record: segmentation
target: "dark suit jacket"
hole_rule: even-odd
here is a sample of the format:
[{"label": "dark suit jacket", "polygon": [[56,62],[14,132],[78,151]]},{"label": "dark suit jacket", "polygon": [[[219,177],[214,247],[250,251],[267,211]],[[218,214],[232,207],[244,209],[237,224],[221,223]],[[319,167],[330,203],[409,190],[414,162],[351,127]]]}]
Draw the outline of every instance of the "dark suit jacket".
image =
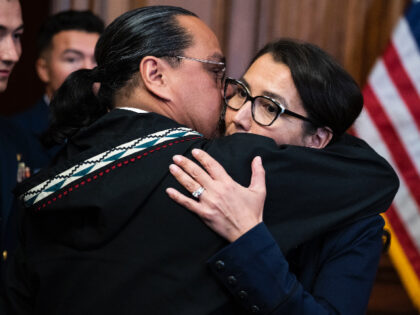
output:
[{"label": "dark suit jacket", "polygon": [[[2,158],[1,188],[3,199],[1,217],[3,218],[1,226],[1,251],[7,251],[7,256],[10,258],[16,246],[16,202],[13,197],[12,191],[16,185],[16,177],[17,167],[16,154],[20,153],[24,162],[30,167],[31,175],[35,174],[42,168],[47,166],[52,158],[59,151],[60,146],[56,146],[50,149],[46,149],[40,142],[40,136],[47,130],[48,124],[49,108],[43,97],[34,106],[24,112],[11,117],[4,118],[2,121],[2,145],[1,160]],[[2,271],[4,262],[4,260],[0,266]]]},{"label": "dark suit jacket", "polygon": [[45,100],[43,96],[40,100],[27,110],[12,117],[12,120],[16,123],[21,127],[33,134],[38,136],[45,132],[48,127],[49,111],[49,107]]},{"label": "dark suit jacket", "polygon": [[391,167],[362,141],[350,136],[324,150],[316,150],[292,146],[277,147],[272,139],[250,134],[239,134],[210,141],[166,118],[155,114],[138,114],[117,108],[74,136],[60,154],[55,165],[22,184],[19,190],[26,206],[22,222],[21,243],[13,267],[8,274],[8,300],[20,313],[51,314],[189,314],[194,315],[215,313],[231,299],[229,293],[223,289],[206,267],[206,260],[227,244],[197,217],[168,198],[164,190],[171,186],[181,189],[167,169],[174,154],[190,155],[192,147],[202,148],[218,159],[234,179],[245,185],[249,184],[251,159],[260,154],[266,169],[268,193],[265,212],[265,221],[284,252],[333,227],[386,210],[390,204],[398,187],[398,180]]},{"label": "dark suit jacket", "polygon": [[[15,210],[16,204],[14,200],[13,190],[17,183],[17,173],[18,167],[17,154],[21,156],[21,162],[32,169],[36,169],[45,164],[45,160],[34,153],[40,150],[36,140],[27,132],[8,119],[0,116],[0,248],[1,252],[6,251],[13,247],[14,239],[6,237],[6,233],[10,215]],[[0,270],[3,270],[4,259],[0,259]],[[0,276],[0,284],[2,282]]]},{"label": "dark suit jacket", "polygon": [[377,214],[319,236],[299,246],[288,254],[287,260],[266,226],[262,223],[255,227],[240,238],[217,253],[208,262],[211,270],[236,301],[230,306],[239,314],[256,312],[260,314],[309,314],[365,314],[382,250],[383,219]]},{"label": "dark suit jacket", "polygon": [[[21,128],[26,130],[33,135],[33,139],[38,142],[42,134],[48,129],[49,123],[49,118],[50,110],[48,105],[45,100],[45,97],[43,97],[33,106],[27,110],[23,112],[11,117],[11,120],[15,123]],[[57,153],[61,146],[54,146],[53,148],[47,149],[40,145],[39,146],[40,150],[32,154],[36,154],[38,159],[44,159],[46,162],[41,167],[47,166],[50,161]],[[33,170],[35,174],[40,169],[35,169],[37,170]]]}]

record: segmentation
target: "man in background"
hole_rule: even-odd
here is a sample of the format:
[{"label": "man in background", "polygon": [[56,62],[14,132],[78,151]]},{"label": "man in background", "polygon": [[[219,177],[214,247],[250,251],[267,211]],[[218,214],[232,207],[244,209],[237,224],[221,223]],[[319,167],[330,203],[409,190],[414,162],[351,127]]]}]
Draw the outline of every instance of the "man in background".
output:
[{"label": "man in background", "polygon": [[[0,271],[2,266],[7,259],[8,253],[4,238],[6,224],[13,205],[13,197],[12,190],[18,181],[26,177],[30,170],[28,166],[31,167],[37,163],[32,159],[31,153],[35,143],[29,134],[7,119],[0,117],[0,246],[1,244]],[[21,12],[20,4],[18,0],[0,0],[0,93],[4,92],[7,87],[10,75],[14,67],[19,60],[22,52],[21,41],[21,37],[24,29]],[[0,284],[1,282],[1,273],[0,275]]]},{"label": "man in background", "polygon": [[8,80],[13,69],[20,57],[22,49],[21,48],[21,43],[20,39],[23,33],[23,23],[21,13],[20,5],[18,1],[2,0],[0,2],[0,93],[4,92],[7,88]]},{"label": "man in background", "polygon": [[[49,17],[40,30],[37,43],[37,53],[36,70],[40,79],[45,85],[45,93],[41,99],[28,110],[15,116],[13,120],[36,137],[39,137],[48,128],[49,103],[54,94],[68,76],[73,72],[80,69],[93,69],[96,65],[94,51],[97,40],[104,29],[104,23],[100,18],[89,11],[80,11],[68,10],[56,14]],[[48,161],[56,152],[58,148],[54,148],[47,152],[41,152],[38,154],[46,154]]]},{"label": "man in background", "polygon": [[[94,51],[97,40],[104,28],[104,24],[102,20],[89,11],[64,11],[48,18],[39,32],[37,46],[38,58],[36,64],[37,73],[46,86],[45,95],[30,109],[10,119],[1,119],[0,136],[1,173],[0,182],[1,193],[0,200],[0,242],[3,265],[12,253],[15,242],[15,229],[12,216],[15,206],[12,191],[16,184],[47,165],[59,147],[55,147],[48,151],[42,147],[38,137],[48,128],[49,101],[70,73],[82,68],[92,68],[96,66]],[[22,52],[20,38],[23,33],[23,25],[19,0],[0,0],[0,93],[6,89],[11,71],[19,59]]]}]

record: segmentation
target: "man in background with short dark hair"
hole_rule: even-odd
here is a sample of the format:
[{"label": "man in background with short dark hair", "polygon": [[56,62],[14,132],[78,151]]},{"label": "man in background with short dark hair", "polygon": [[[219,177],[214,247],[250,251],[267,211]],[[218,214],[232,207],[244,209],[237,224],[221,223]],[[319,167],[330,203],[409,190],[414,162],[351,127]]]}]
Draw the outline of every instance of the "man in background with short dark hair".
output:
[{"label": "man in background with short dark hair", "polygon": [[[12,119],[22,127],[38,138],[48,128],[49,103],[54,94],[68,76],[73,72],[80,69],[92,69],[97,65],[94,56],[94,51],[97,40],[104,29],[104,23],[100,18],[89,11],[81,11],[67,10],[50,16],[42,26],[38,35],[37,48],[38,57],[36,63],[36,67],[37,73],[40,79],[45,85],[45,93],[41,99],[33,106],[28,110],[16,116]],[[57,152],[57,147],[46,154],[50,158]]]}]

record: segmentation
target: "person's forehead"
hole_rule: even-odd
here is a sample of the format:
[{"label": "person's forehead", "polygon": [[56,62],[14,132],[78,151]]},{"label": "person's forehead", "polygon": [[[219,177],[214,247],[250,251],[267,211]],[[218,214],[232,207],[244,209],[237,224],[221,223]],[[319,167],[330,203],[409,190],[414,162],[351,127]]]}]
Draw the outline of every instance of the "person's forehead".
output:
[{"label": "person's forehead", "polygon": [[77,30],[66,30],[55,34],[51,41],[51,49],[77,49],[82,51],[86,51],[93,52],[95,46],[98,39],[100,35],[97,33],[93,33]]},{"label": "person's forehead", "polygon": [[243,78],[247,83],[248,87],[253,95],[265,95],[277,99],[278,99],[277,95],[286,100],[286,106],[293,106],[301,103],[300,98],[292,77],[289,67],[283,63],[275,61],[271,54],[265,54],[254,61],[244,74]]},{"label": "person's forehead", "polygon": [[21,27],[22,27],[23,23],[22,18],[20,4],[18,0],[0,0],[0,28],[5,29],[9,31],[13,31]]},{"label": "person's forehead", "polygon": [[198,17],[179,15],[177,19],[181,26],[185,29],[187,33],[192,35],[193,39],[193,45],[185,50],[194,55],[189,57],[212,59],[213,60],[223,60],[223,53],[220,47],[219,41],[213,31],[202,21]]},{"label": "person's forehead", "polygon": [[275,90],[286,85],[294,86],[294,84],[289,67],[283,63],[275,61],[271,54],[265,54],[260,57],[254,61],[246,71],[243,76],[250,85],[250,88],[256,88],[266,90]]}]

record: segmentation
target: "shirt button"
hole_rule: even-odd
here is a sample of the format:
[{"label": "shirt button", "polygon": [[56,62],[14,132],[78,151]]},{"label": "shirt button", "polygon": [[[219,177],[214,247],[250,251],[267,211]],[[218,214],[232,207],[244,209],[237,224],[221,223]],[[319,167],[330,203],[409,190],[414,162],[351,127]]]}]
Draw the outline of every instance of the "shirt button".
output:
[{"label": "shirt button", "polygon": [[243,300],[247,298],[248,297],[248,293],[246,291],[242,290],[238,292],[238,297]]},{"label": "shirt button", "polygon": [[222,260],[219,260],[215,262],[215,266],[218,271],[220,271],[224,270],[225,264]]},{"label": "shirt button", "polygon": [[8,254],[7,250],[4,250],[2,253],[3,262],[4,261],[8,260],[7,259]]},{"label": "shirt button", "polygon": [[236,277],[232,275],[227,278],[228,284],[232,286],[236,285],[237,281]]},{"label": "shirt button", "polygon": [[260,309],[257,305],[252,305],[251,308],[251,312],[253,313],[257,313],[261,310]]}]

